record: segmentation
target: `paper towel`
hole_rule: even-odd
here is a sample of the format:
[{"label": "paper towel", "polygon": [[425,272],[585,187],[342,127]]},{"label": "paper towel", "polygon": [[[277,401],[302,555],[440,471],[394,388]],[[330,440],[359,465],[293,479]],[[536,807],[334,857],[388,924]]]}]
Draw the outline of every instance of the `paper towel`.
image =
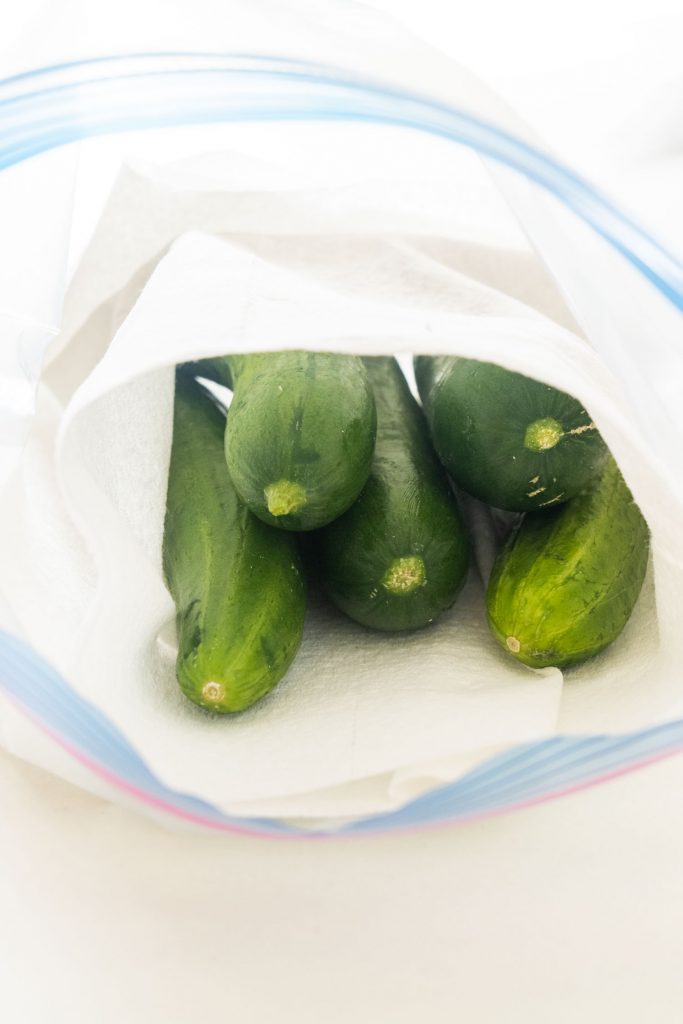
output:
[{"label": "paper towel", "polygon": [[[671,668],[682,652],[678,619],[671,597],[681,580],[675,513],[670,513],[666,485],[644,451],[614,380],[582,338],[532,255],[520,249],[495,250],[473,237],[386,233],[378,216],[370,232],[354,189],[320,195],[270,192],[260,197],[168,186],[167,175],[124,172],[72,285],[66,330],[48,367],[33,436],[21,470],[4,493],[0,524],[3,594],[29,640],[119,726],[165,783],[198,794],[233,813],[332,816],[367,813],[395,805],[438,780],[455,777],[497,748],[558,731],[618,730],[665,717],[680,697]],[[237,718],[210,718],[181,697],[166,643],[174,608],[160,576],[160,551],[170,439],[174,362],[230,351],[288,347],[379,353],[451,351],[497,361],[572,392],[585,404],[610,445],[652,527],[658,616],[652,574],[626,632],[609,651],[563,678],[557,669],[534,673],[504,657],[490,637],[484,620],[482,582],[474,571],[456,607],[429,630],[408,635],[379,636],[354,625],[318,598],[309,612],[303,646],[289,674],[269,698]],[[183,232],[212,224],[215,234]],[[125,221],[125,209],[134,212],[135,233]]]}]

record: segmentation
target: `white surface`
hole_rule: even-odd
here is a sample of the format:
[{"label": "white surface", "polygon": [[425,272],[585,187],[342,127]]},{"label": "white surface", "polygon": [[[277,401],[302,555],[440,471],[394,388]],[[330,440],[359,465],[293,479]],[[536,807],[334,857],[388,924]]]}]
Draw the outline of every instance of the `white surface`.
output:
[{"label": "white surface", "polygon": [[679,1024],[683,1002],[680,938],[683,925],[683,831],[681,827],[682,757],[558,802],[486,822],[423,834],[370,840],[285,842],[174,834],[0,755],[0,979],[7,1024],[174,1024],[239,1022],[243,1024],[348,1024],[450,1024],[457,1019],[472,1024]]},{"label": "white surface", "polygon": [[[453,830],[387,839],[295,844],[172,834],[0,754],[0,981],[5,1019],[14,1024],[222,1022],[423,1022],[603,1024],[679,1024],[683,1003],[680,938],[683,922],[683,758],[679,757],[605,786],[533,810]],[[646,100],[665,88],[668,52],[679,54],[680,29],[672,22],[680,1],[637,3],[589,0],[566,7],[563,20],[545,0],[459,5],[432,0],[381,0],[472,67],[487,73],[578,164],[590,170],[597,145],[606,164],[615,161],[609,143],[630,113],[634,65]],[[654,209],[664,229],[674,237],[671,189],[647,190],[648,169],[642,165],[604,180],[636,198],[640,213]],[[646,105],[629,137],[635,147],[645,128],[658,127],[661,142],[673,136]],[[642,55],[655,53],[646,69]]]}]

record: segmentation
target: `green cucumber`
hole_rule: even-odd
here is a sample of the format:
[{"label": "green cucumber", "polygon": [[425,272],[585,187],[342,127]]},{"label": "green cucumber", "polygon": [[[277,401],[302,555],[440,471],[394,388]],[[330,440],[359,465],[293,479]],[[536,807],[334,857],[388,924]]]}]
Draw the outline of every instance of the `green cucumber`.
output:
[{"label": "green cucumber", "polygon": [[225,419],[201,386],[183,371],[177,371],[172,444],[163,545],[163,565],[166,582],[176,605],[178,642],[177,678],[183,692],[194,703],[218,713],[238,712],[250,706],[271,690],[289,668],[302,638],[305,604],[304,577],[294,536],[272,529],[251,515],[239,498],[226,470],[223,446]]},{"label": "green cucumber", "polygon": [[487,592],[487,615],[492,632],[503,648],[523,663],[538,668],[548,666],[564,667],[581,662],[602,651],[620,635],[631,614],[641,589],[648,561],[649,530],[612,458],[599,481],[571,501],[547,513],[527,513],[495,562]]},{"label": "green cucumber", "polygon": [[376,414],[372,392],[362,360],[354,356],[297,351],[228,356],[194,363],[195,372],[234,389],[226,433],[225,452],[229,471],[239,495],[255,515],[267,523],[288,530],[305,531],[322,527],[343,513],[358,496],[370,473],[376,428]]},{"label": "green cucumber", "polygon": [[391,358],[369,358],[364,360],[373,388],[377,410],[377,437],[371,474],[359,498],[343,516],[311,536],[311,545],[324,588],[338,607],[361,624],[381,630],[404,630],[425,626],[453,604],[465,580],[469,559],[469,542],[458,507],[444,471],[431,448],[424,418],[404,379],[397,362]]},{"label": "green cucumber", "polygon": [[512,511],[552,508],[580,493],[603,469],[608,453],[603,441],[583,406],[568,394],[494,364],[464,358],[419,356],[415,358],[416,379],[437,454],[458,486],[491,506]]}]

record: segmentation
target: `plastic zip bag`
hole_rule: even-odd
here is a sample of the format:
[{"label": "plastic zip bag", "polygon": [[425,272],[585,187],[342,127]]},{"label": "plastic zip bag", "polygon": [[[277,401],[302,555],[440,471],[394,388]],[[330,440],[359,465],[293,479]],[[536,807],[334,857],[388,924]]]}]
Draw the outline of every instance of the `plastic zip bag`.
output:
[{"label": "plastic zip bag", "polygon": [[[0,204],[22,229],[15,237],[25,242],[24,256],[5,247],[3,266],[3,399],[22,395],[20,408],[3,401],[3,427],[8,467],[30,422],[32,387],[39,371],[41,351],[58,333],[69,221],[69,154],[56,147],[93,134],[170,124],[234,120],[353,122],[398,126],[473,147],[491,165],[495,180],[555,278],[576,319],[624,388],[656,478],[670,490],[673,525],[680,505],[680,417],[675,386],[680,370],[677,337],[680,333],[683,273],[678,261],[588,185],[542,152],[510,113],[470,77],[386,23],[380,47],[371,15],[349,8],[343,69],[339,60],[339,31],[331,35],[312,23],[304,6],[285,23],[281,14],[267,24],[260,15],[232,5],[231,56],[199,55],[124,58],[69,64],[3,82],[0,94],[3,134]],[[673,723],[615,738],[556,738],[500,755],[454,783],[421,797],[397,812],[344,826],[349,832],[468,817],[565,791],[678,749],[683,743],[683,724]],[[279,833],[297,830],[281,822],[237,821],[160,784],[117,730],[12,635],[5,635],[0,650],[4,691],[75,755],[114,785],[153,805],[209,826]],[[31,170],[45,187],[41,192],[50,216],[29,218],[17,198],[27,194],[16,177]],[[673,534],[660,540],[668,556],[677,550]],[[36,219],[37,234],[25,230]]]}]

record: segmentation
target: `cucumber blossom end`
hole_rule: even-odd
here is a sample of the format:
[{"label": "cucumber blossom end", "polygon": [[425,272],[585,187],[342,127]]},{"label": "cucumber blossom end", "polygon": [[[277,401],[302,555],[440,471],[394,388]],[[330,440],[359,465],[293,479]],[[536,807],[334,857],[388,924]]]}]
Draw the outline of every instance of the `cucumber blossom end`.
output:
[{"label": "cucumber blossom end", "polygon": [[212,681],[208,681],[202,688],[201,692],[203,702],[210,705],[215,705],[219,704],[224,700],[225,694],[224,687],[219,683]]}]

